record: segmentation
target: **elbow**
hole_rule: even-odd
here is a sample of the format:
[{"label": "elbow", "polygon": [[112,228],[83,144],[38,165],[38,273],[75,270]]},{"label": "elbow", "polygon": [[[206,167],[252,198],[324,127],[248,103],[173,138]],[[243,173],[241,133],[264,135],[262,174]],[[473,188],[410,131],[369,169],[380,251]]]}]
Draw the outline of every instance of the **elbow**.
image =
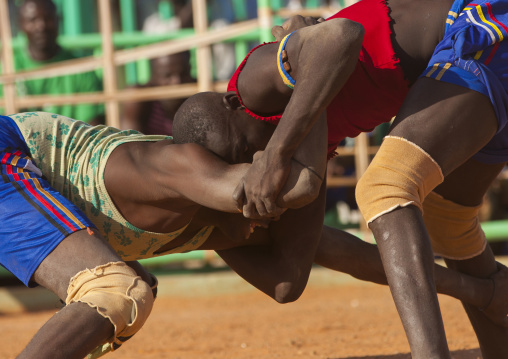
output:
[{"label": "elbow", "polygon": [[290,178],[282,192],[282,196],[278,199],[278,205],[282,208],[296,209],[301,208],[315,201],[319,196],[322,184],[323,181],[311,171],[306,168],[300,173],[300,176],[294,181]]},{"label": "elbow", "polygon": [[345,29],[345,34],[348,34],[348,36],[353,42],[361,44],[363,41],[365,30],[362,24],[349,20],[348,21],[348,25],[346,31]]},{"label": "elbow", "polygon": [[305,288],[305,282],[304,284],[292,282],[283,282],[276,285],[274,296],[274,300],[281,304],[291,303],[299,299]]},{"label": "elbow", "polygon": [[[330,38],[329,44],[336,44],[338,51],[341,51],[341,53],[354,51],[359,53],[362,45],[365,31],[363,25],[357,22],[348,19],[340,18],[329,20],[330,21],[334,21],[334,25],[335,29],[333,31],[329,31],[327,34]],[[341,41],[337,41],[338,38]]]},{"label": "elbow", "polygon": [[358,43],[362,43],[365,31],[365,30],[362,24],[348,19],[342,18],[333,20],[339,20],[336,24],[338,28],[335,34],[336,37],[338,32],[341,39],[346,39],[352,42]]},{"label": "elbow", "polygon": [[279,280],[276,281],[272,298],[277,302],[281,304],[284,304],[293,302],[300,298],[306,287],[310,273],[312,262],[307,265],[303,265],[303,262],[296,266],[289,266],[293,269],[283,271]]}]

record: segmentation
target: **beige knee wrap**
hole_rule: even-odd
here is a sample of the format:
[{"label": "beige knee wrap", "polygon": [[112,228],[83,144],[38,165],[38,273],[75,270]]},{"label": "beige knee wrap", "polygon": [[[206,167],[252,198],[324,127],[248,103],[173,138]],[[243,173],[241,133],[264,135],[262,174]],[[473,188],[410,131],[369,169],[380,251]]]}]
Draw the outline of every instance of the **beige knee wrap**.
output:
[{"label": "beige knee wrap", "polygon": [[422,211],[422,201],[430,191],[444,180],[440,167],[426,152],[416,145],[402,138],[386,136],[382,145],[365,173],[356,186],[356,200],[365,220],[370,223],[380,216],[399,207],[404,207],[411,204],[416,206]]},{"label": "beige knee wrap", "polygon": [[113,262],[91,269],[81,271],[72,278],[67,292],[66,304],[77,302],[83,302],[96,309],[100,315],[109,319],[115,328],[114,336],[108,339],[113,351],[126,340],[140,330],[150,313],[152,308],[154,299],[150,286],[139,277],[134,270],[122,262]]},{"label": "beige knee wrap", "polygon": [[476,256],[482,253],[485,249],[487,243],[485,235],[480,225],[478,215],[481,205],[473,207],[466,207],[445,199],[432,191],[427,197],[423,203],[424,213],[423,217],[430,237],[434,253],[440,256],[451,259],[462,260],[468,259]]}]

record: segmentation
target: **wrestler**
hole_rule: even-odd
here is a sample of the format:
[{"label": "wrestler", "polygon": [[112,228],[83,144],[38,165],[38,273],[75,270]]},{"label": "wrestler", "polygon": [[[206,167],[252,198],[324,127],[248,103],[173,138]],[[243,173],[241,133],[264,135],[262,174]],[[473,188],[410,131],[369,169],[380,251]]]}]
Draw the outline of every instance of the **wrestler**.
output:
[{"label": "wrestler", "polygon": [[[456,1],[451,9],[443,39],[436,48],[427,68],[412,88],[398,114],[389,135],[357,187],[357,199],[361,210],[378,242],[394,299],[406,331],[414,358],[450,358],[433,285],[432,249],[446,258],[447,266],[482,279],[497,271],[494,256],[478,223],[478,210],[487,189],[508,161],[508,146],[506,130],[508,99],[507,63],[508,49],[505,39],[508,28],[508,4],[504,1],[481,1],[470,4],[466,1]],[[505,328],[495,325],[486,318],[480,310],[463,303],[479,340],[483,358],[508,358],[508,349],[505,344],[508,334]],[[432,304],[422,308],[420,302]],[[420,330],[431,325],[433,330]],[[388,183],[397,185],[397,189]]]},{"label": "wrestler", "polygon": [[[0,228],[0,263],[14,274],[27,286],[42,285],[57,294],[67,305],[46,323],[21,353],[19,358],[82,358],[99,345],[106,342],[119,346],[127,338],[140,329],[150,312],[154,297],[150,288],[153,283],[147,273],[141,273],[150,285],[139,277],[135,270],[127,266],[96,230],[90,220],[73,204],[50,186],[30,157],[27,145],[18,128],[11,120],[0,116],[0,171],[2,179],[0,186],[0,208],[2,224]],[[37,141],[35,136],[28,141]]]},{"label": "wrestler", "polygon": [[[132,260],[206,247],[203,242],[217,250],[241,246],[237,252],[224,254],[233,268],[256,286],[281,303],[296,300],[305,287],[319,239],[324,214],[319,203],[324,200],[324,186],[321,191],[321,201],[300,210],[288,211],[263,236],[250,239],[258,250],[243,250],[255,224],[263,224],[244,219],[240,214],[219,214],[205,210],[202,206],[238,213],[231,195],[245,165],[230,166],[196,144],[174,145],[169,136],[146,136],[134,131],[122,131],[104,126],[92,127],[84,123],[54,114],[42,113],[23,113],[0,118],[2,133],[3,194],[0,201],[5,219],[1,239],[0,262],[27,285],[41,284],[54,291],[68,304],[59,316],[42,328],[23,353],[22,357],[51,358],[55,357],[80,358],[97,346],[96,355],[116,349],[139,329],[150,312],[154,297],[149,286],[121,261]],[[260,134],[262,143],[249,142],[250,150],[236,159],[240,162],[251,160],[253,154],[266,145],[272,126],[261,122],[252,124],[253,133]],[[82,318],[67,330],[63,327],[72,315]],[[33,220],[20,220],[26,206],[33,214]],[[290,225],[293,221],[306,224],[301,227]],[[21,203],[19,212],[13,205],[13,201]],[[141,271],[143,276],[153,285],[151,278]],[[237,216],[237,222],[232,225],[231,216]],[[117,316],[116,302],[122,305]],[[305,170],[300,178],[306,183]],[[244,257],[235,262],[238,253]],[[83,259],[75,259],[83,251]],[[68,349],[68,342],[77,344]]]},{"label": "wrestler", "polygon": [[[226,95],[208,94],[196,95],[204,98],[202,113],[203,117],[210,100],[226,101],[229,111],[223,110],[232,118],[240,117],[242,112],[259,119],[280,123],[265,152],[257,158],[235,195],[246,216],[277,214],[280,203],[275,202],[278,189],[284,181],[286,163],[293,153],[313,151],[312,147],[305,145],[305,129],[312,125],[313,114],[327,105],[329,154],[334,149],[333,140],[356,136],[360,132],[392,118],[397,112],[410,86],[417,82],[418,75],[423,72],[434,50],[444,35],[445,24],[452,22],[466,3],[447,1],[433,3],[413,1],[390,1],[386,6],[381,2],[364,0],[336,14],[361,23],[364,28],[364,38],[355,69],[343,87],[337,86],[338,95],[329,104],[321,102],[324,90],[312,105],[308,105],[316,92],[305,82],[300,82],[302,76],[309,77],[320,71],[325,72],[330,68],[320,65],[319,60],[331,57],[327,42],[319,36],[314,37],[315,46],[321,45],[320,57],[304,58],[300,50],[305,44],[305,37],[295,38],[303,29],[286,38],[279,44],[263,45],[251,53],[241,65],[230,83],[230,89],[235,91]],[[467,267],[470,259],[490,250],[478,224],[478,206],[481,200],[480,194],[468,202],[458,198],[459,190],[473,184],[483,191],[504,165],[496,163],[492,170],[482,168],[458,185],[459,174],[448,188],[449,193],[440,187],[436,190],[443,198],[431,194],[424,205],[435,212],[425,219],[433,230],[432,236],[436,253],[443,254],[442,248],[450,245],[442,242],[449,236],[454,236],[457,243],[445,254],[452,260],[461,260],[457,268]],[[412,319],[403,319],[407,331],[427,334],[408,334],[415,356],[432,357],[434,348],[433,342],[439,342],[438,351],[447,352],[443,329],[432,331],[431,327],[442,328],[435,298],[423,301],[435,309],[425,324],[427,309],[418,312],[414,306],[405,316],[421,313],[419,320],[411,327],[407,323]],[[500,346],[506,336],[505,329],[494,326],[481,313],[472,321],[486,357],[506,356]],[[446,72],[451,67],[444,62],[428,69],[429,76],[457,77],[455,71]],[[485,277],[497,271],[490,259],[488,267],[481,263],[473,269],[462,268],[473,273],[485,270],[480,276]],[[419,199],[421,203],[426,195],[441,179],[432,171],[433,179],[429,178]],[[502,31],[489,28],[487,42],[505,35]],[[490,56],[479,52],[474,55],[493,62],[494,54],[503,57],[502,52],[489,51]],[[414,153],[397,147],[386,158]],[[419,137],[420,127],[407,125],[406,130],[413,137]],[[285,82],[294,87],[294,93],[283,92]],[[290,33],[284,27],[274,31],[279,35]],[[486,22],[506,26],[495,17]],[[331,82],[336,81],[334,68],[329,77]],[[497,96],[497,91],[490,88],[486,92]],[[487,328],[491,328],[496,335],[489,337]],[[453,228],[459,222],[466,223],[461,228]],[[435,140],[425,139],[429,145],[436,144]],[[387,203],[380,211],[392,209]],[[354,40],[346,37],[346,47]],[[362,188],[366,198],[372,193]],[[448,156],[448,151],[442,149],[441,156]],[[300,96],[307,96],[307,102],[302,102]],[[486,5],[482,13],[490,14]],[[414,175],[427,176],[417,170]],[[343,129],[347,132],[334,138]],[[435,233],[439,229],[447,229],[442,233]],[[272,60],[275,53],[277,57],[277,63]],[[433,168],[431,160],[426,168]],[[414,342],[426,343],[418,347]],[[371,178],[376,178],[378,174],[374,172]],[[474,196],[469,192],[464,198]],[[336,67],[342,69],[342,61]],[[398,286],[399,294],[404,286]],[[453,4],[449,17],[447,12]],[[486,347],[493,348],[489,354]],[[341,105],[333,107],[336,101]],[[475,135],[482,133],[475,130]]]},{"label": "wrestler", "polygon": [[[272,31],[280,41],[261,45],[251,51],[240,65],[230,81],[227,93],[203,93],[195,95],[197,101],[202,97],[203,104],[201,116],[211,116],[206,110],[214,96],[216,103],[227,102],[229,111],[222,109],[223,116],[235,117],[244,112],[254,118],[277,124],[277,128],[265,151],[256,160],[236,192],[235,197],[247,217],[278,215],[280,210],[274,202],[287,174],[287,163],[301,146],[303,153],[313,152],[317,162],[322,154],[301,143],[305,140],[306,133],[322,112],[326,112],[328,129],[327,138],[327,158],[334,156],[337,145],[346,137],[352,138],[363,132],[368,132],[381,123],[390,121],[399,109],[411,85],[425,68],[444,29],[443,23],[453,0],[425,2],[393,0],[387,5],[381,0],[363,0],[338,13],[319,25],[302,28],[295,32],[289,30],[302,25],[289,22],[289,27],[275,27]],[[210,148],[213,152],[218,153],[220,149]],[[307,26],[312,19],[306,18]],[[189,112],[180,112],[184,116]]]},{"label": "wrestler", "polygon": [[[324,185],[317,201],[301,209],[286,211],[278,221],[269,224],[268,228],[258,228],[251,234],[253,223],[239,214],[223,213],[207,210],[200,205],[236,212],[236,204],[231,198],[232,191],[249,165],[228,165],[201,147],[194,144],[175,145],[170,138],[162,136],[144,136],[134,131],[122,131],[102,126],[94,127],[57,115],[42,113],[26,113],[0,118],[3,144],[3,161],[9,165],[3,170],[6,189],[23,187],[32,182],[35,189],[42,183],[45,203],[56,205],[55,197],[63,204],[54,210],[61,216],[71,217],[67,210],[72,208],[73,216],[89,230],[77,231],[82,236],[75,240],[72,235],[49,238],[41,216],[36,224],[27,223],[32,233],[46,242],[31,243],[33,236],[12,235],[8,226],[3,227],[12,243],[2,243],[0,262],[29,285],[37,283],[46,285],[69,303],[81,300],[77,289],[67,289],[68,278],[74,276],[76,267],[93,268],[112,261],[131,260],[196,249],[214,249],[239,274],[255,286],[279,302],[287,302],[297,299],[305,287],[313,260],[332,269],[345,271],[358,278],[387,284],[376,248],[338,230],[325,228],[320,241],[319,235],[323,219]],[[58,332],[57,324],[49,322],[39,333],[23,355],[36,358],[54,357],[61,339],[86,342],[88,350],[113,332],[110,321],[99,322],[110,332],[94,331],[98,324],[86,322],[85,315],[78,332]],[[436,284],[440,292],[457,297],[474,306],[485,307],[491,302],[494,288],[490,280],[477,280],[436,266]],[[250,139],[248,152],[234,155],[237,161],[247,160],[268,141],[273,130],[270,124],[249,121],[254,137]],[[76,316],[87,309],[92,317],[102,318],[91,306],[74,303],[62,310]],[[488,315],[502,320],[506,311],[497,291]],[[12,213],[12,196],[1,196],[3,213]],[[39,247],[48,250],[34,260],[31,252]],[[85,259],[93,255],[98,264],[87,265],[81,258],[81,251]],[[65,358],[79,357],[66,347]],[[193,128],[183,130],[177,121],[176,131],[192,132]],[[207,132],[194,131],[195,135],[208,136]],[[497,290],[505,288],[497,278]],[[101,240],[103,235],[115,252]],[[8,147],[19,148],[18,152],[8,151]],[[85,271],[87,281],[93,272]],[[12,227],[18,228],[20,223],[13,223]],[[31,244],[16,247],[17,243]],[[68,317],[61,315],[64,324]],[[38,259],[43,261],[37,269]],[[53,253],[43,258],[53,248]],[[69,198],[77,207],[68,203]],[[35,348],[41,351],[34,355]]]}]

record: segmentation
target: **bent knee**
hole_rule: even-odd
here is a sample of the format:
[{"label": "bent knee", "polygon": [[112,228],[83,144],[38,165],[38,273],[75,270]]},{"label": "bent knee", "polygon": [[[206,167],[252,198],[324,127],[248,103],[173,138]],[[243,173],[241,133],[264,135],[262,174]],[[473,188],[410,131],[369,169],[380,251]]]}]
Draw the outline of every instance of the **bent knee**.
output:
[{"label": "bent knee", "polygon": [[77,302],[83,302],[96,309],[99,314],[110,320],[114,327],[114,335],[107,340],[114,350],[141,329],[152,310],[154,299],[150,286],[138,276],[135,271],[123,262],[111,262],[92,269],[87,269],[75,275],[71,280],[67,293],[66,304]]},{"label": "bent knee", "polygon": [[430,191],[443,181],[444,177],[438,164],[422,149],[416,145],[402,138],[387,136],[378,152],[357,185],[355,194],[359,208],[368,224],[377,218],[399,207],[414,205],[422,211],[422,202]]}]

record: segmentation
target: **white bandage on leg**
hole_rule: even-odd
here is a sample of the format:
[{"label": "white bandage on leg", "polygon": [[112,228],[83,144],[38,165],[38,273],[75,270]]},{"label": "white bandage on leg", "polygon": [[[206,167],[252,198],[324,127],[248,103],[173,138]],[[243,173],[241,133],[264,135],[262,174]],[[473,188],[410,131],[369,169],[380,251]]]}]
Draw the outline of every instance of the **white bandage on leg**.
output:
[{"label": "white bandage on leg", "polygon": [[96,309],[99,314],[111,321],[115,328],[114,335],[107,340],[111,345],[112,350],[116,349],[126,340],[140,330],[150,313],[153,305],[154,299],[150,286],[139,277],[134,270],[122,262],[113,262],[91,269],[87,269],[78,273],[71,279],[67,293],[66,304],[77,302],[83,302]]},{"label": "white bandage on leg", "polygon": [[368,168],[356,186],[356,198],[359,208],[368,224],[382,215],[390,212],[399,207],[415,205],[422,211],[422,203],[427,194],[443,181],[444,177],[438,164],[422,149],[413,143],[399,137],[387,136]]},{"label": "white bandage on leg", "polygon": [[463,206],[445,199],[432,191],[426,198],[423,204],[424,213],[423,217],[428,233],[430,237],[434,254],[450,259],[459,260],[469,259],[479,255],[484,251],[487,244],[485,235],[481,227],[478,215],[481,205],[473,207]]}]

